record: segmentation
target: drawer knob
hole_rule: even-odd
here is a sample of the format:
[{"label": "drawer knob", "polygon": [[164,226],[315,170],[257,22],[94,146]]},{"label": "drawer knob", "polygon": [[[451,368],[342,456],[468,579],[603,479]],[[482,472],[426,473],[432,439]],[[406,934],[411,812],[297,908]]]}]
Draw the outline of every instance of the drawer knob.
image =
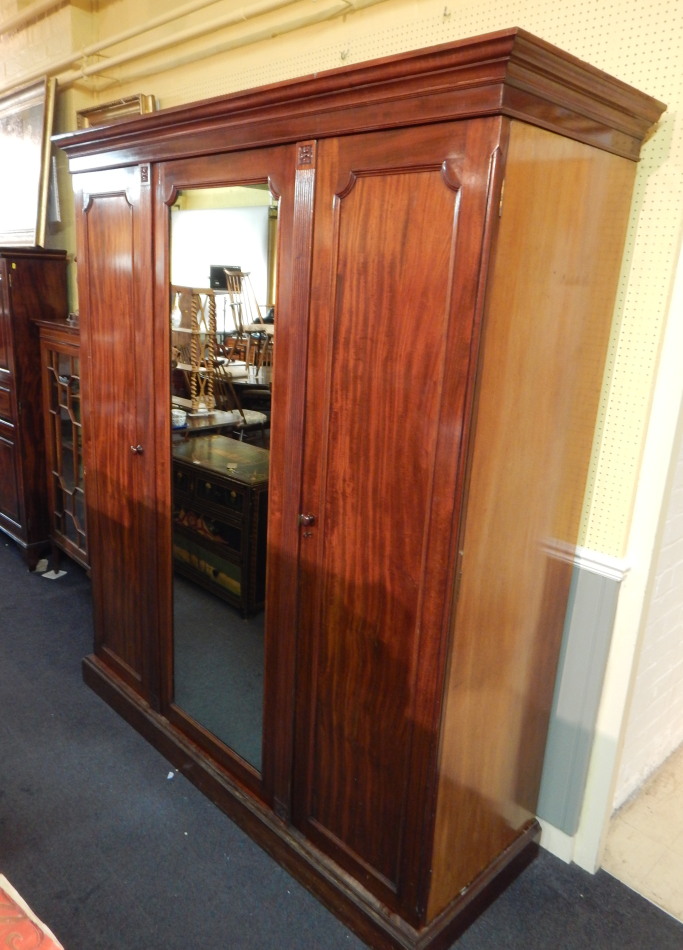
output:
[{"label": "drawer knob", "polygon": [[306,527],[310,527],[316,524],[316,516],[312,514],[301,513],[298,517],[299,525]]},{"label": "drawer knob", "polygon": [[138,455],[139,455],[143,454],[144,450],[142,445],[140,444],[136,444],[138,445],[131,445],[130,447],[131,453]]}]

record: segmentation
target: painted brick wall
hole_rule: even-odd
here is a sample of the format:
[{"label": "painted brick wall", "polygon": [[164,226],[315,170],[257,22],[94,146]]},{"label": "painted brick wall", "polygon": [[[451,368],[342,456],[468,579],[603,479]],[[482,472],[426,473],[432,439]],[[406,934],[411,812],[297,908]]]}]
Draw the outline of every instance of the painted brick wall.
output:
[{"label": "painted brick wall", "polygon": [[[39,17],[29,22],[22,28],[0,36],[0,88],[15,84],[17,79],[34,70],[49,72],[52,64],[72,52],[72,11],[69,5],[56,9],[52,15]],[[25,5],[0,0],[0,25],[22,11]]]},{"label": "painted brick wall", "polygon": [[678,455],[670,485],[670,492],[651,587],[651,598],[646,614],[643,643],[631,705],[615,799],[615,807],[619,807],[639,788],[642,783],[683,741],[683,438],[679,438]]}]

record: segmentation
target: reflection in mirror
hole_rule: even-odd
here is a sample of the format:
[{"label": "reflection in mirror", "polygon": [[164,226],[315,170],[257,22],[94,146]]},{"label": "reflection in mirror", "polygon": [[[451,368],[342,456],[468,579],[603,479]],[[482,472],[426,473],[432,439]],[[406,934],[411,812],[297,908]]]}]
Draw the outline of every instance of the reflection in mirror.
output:
[{"label": "reflection in mirror", "polygon": [[169,295],[171,338],[171,412],[173,491],[174,648],[174,704],[256,770],[261,771],[266,540],[270,430],[272,360],[274,343],[277,205],[265,183],[254,185],[182,190],[171,210],[171,285]]}]

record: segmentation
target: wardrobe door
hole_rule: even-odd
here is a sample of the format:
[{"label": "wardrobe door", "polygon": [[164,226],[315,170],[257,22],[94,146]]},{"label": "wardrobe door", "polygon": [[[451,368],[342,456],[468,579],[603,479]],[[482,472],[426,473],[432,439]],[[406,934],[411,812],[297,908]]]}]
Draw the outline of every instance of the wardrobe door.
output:
[{"label": "wardrobe door", "polygon": [[[160,261],[168,261],[157,291],[159,342],[172,347],[166,366],[182,366],[183,327],[168,330],[174,286],[190,286],[199,304],[215,306],[215,411],[195,414],[166,380],[166,452],[158,467],[167,487],[161,505],[171,597],[164,626],[162,710],[169,720],[252,792],[270,802],[286,816],[290,797],[296,576],[306,329],[315,143],[304,143],[165,162],[157,168],[156,241]],[[266,432],[242,433],[232,428],[219,381],[229,379],[247,414],[254,398],[268,415]],[[249,327],[273,331],[267,365],[245,364]],[[236,596],[254,576],[262,583],[264,566],[267,573],[266,591],[246,614]],[[170,402],[187,407],[190,429],[170,431]],[[254,322],[272,314],[273,325]]]},{"label": "wardrobe door", "polygon": [[84,453],[89,548],[93,587],[96,655],[131,686],[147,697],[151,689],[146,643],[155,622],[156,535],[153,430],[154,388],[151,369],[153,349],[151,290],[153,251],[151,237],[150,169],[147,165],[75,175],[79,234],[79,291],[83,360],[83,413],[86,420]]},{"label": "wardrobe door", "polygon": [[462,494],[463,449],[470,392],[469,376],[477,336],[478,288],[499,126],[493,119],[357,136],[320,142],[316,190],[312,296],[308,365],[301,537],[301,602],[295,778],[295,821],[307,835],[390,906],[400,905],[415,922],[422,912],[429,859],[440,705],[454,575],[455,541]]}]

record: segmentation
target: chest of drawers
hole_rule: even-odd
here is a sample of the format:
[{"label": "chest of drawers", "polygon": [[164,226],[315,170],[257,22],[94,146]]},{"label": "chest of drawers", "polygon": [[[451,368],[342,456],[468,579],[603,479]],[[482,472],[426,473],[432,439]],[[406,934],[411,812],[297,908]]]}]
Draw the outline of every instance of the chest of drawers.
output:
[{"label": "chest of drawers", "polygon": [[205,435],[188,439],[173,446],[173,554],[175,570],[237,607],[245,617],[262,610],[265,597],[265,551],[268,493],[268,450],[219,435]]},{"label": "chest of drawers", "polygon": [[49,551],[50,541],[46,478],[45,443],[43,424],[39,333],[35,322],[42,319],[65,322],[67,313],[66,276],[66,252],[29,248],[0,248],[0,528],[20,545],[29,568],[35,568],[40,558]]}]

